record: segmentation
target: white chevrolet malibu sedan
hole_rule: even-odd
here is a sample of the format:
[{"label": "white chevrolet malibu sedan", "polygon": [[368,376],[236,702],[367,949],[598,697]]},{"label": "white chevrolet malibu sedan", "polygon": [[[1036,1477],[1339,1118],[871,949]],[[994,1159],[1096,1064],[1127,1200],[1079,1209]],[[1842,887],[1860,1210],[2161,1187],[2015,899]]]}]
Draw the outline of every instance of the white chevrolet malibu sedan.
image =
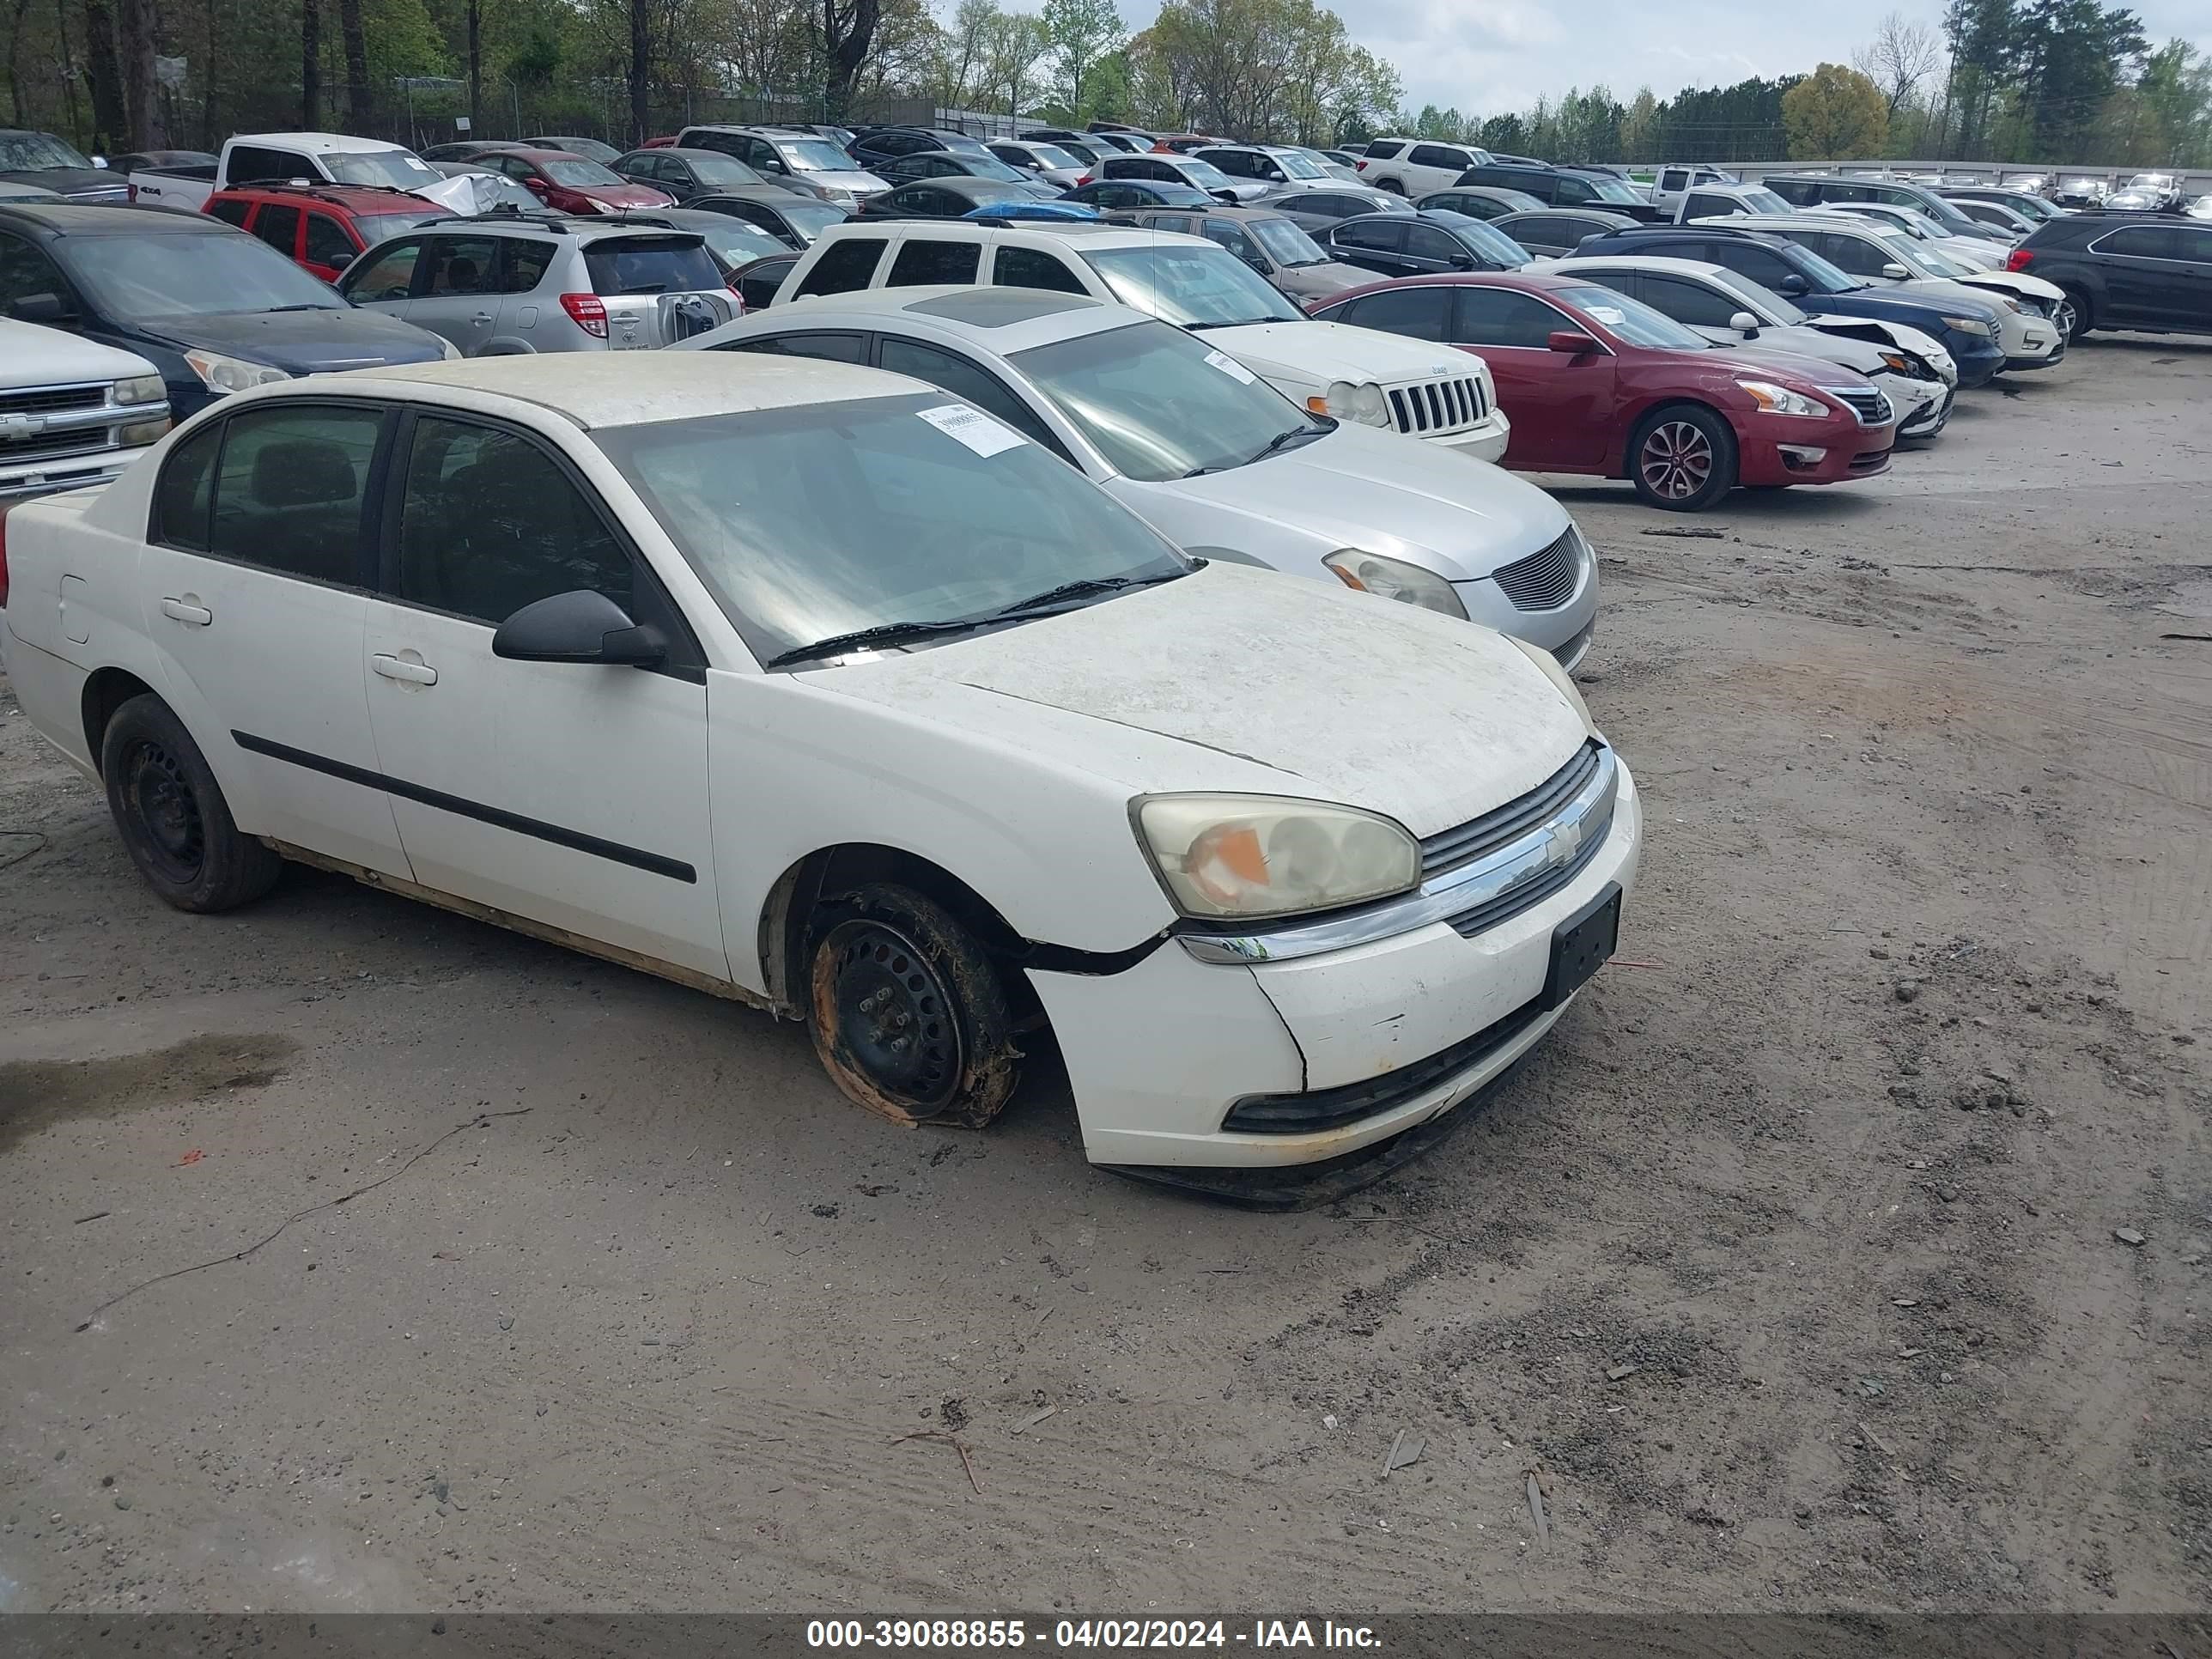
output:
[{"label": "white chevrolet malibu sedan", "polygon": [[1093,1162],[1282,1203],[1391,1165],[1534,1044],[1613,950],[1642,831],[1635,787],[1549,653],[1417,607],[1259,569],[1191,559],[1042,447],[933,386],[849,364],[704,354],[492,359],[295,380],[222,399],[109,487],[18,506],[4,521],[6,669],[33,726],[103,787],[128,853],[160,896],[188,911],[226,910],[265,893],[291,858],[807,1021],[828,1071],[851,1097],[897,1121],[984,1125],[1007,1103],[1027,1057],[1058,1044]]}]

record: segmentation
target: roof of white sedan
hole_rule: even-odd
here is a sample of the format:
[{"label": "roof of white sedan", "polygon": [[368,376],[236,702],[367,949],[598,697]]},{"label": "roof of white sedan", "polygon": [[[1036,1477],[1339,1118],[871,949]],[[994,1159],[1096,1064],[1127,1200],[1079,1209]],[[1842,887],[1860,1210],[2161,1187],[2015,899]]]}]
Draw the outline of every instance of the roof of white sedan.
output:
[{"label": "roof of white sedan", "polygon": [[1155,321],[1150,313],[1115,303],[1055,290],[935,285],[855,290],[807,299],[803,307],[776,307],[751,313],[696,340],[708,349],[726,337],[746,338],[773,331],[769,325],[811,331],[836,318],[848,319],[856,326],[903,315],[934,324],[1000,356],[1112,328]]},{"label": "roof of white sedan", "polygon": [[513,398],[549,410],[586,428],[618,427],[929,391],[922,383],[863,366],[810,359],[768,357],[742,352],[540,353],[380,367],[348,372],[347,378],[370,379]]}]

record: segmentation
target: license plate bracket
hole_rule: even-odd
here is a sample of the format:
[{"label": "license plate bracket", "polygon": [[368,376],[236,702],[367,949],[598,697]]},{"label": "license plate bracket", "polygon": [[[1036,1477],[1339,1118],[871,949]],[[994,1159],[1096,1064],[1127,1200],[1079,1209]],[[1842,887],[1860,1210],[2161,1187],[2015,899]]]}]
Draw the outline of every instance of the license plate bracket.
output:
[{"label": "license plate bracket", "polygon": [[1548,1011],[1560,1006],[1613,955],[1617,947],[1622,890],[1619,883],[1610,883],[1586,905],[1553,929],[1548,971],[1540,1006]]}]

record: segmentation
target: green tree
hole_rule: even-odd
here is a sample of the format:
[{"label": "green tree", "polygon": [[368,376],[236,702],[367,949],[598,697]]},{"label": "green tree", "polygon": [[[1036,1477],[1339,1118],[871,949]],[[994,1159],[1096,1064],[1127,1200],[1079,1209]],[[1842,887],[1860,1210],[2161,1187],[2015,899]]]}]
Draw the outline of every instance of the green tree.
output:
[{"label": "green tree", "polygon": [[1127,31],[1114,0],[1045,0],[1040,16],[1044,40],[1054,57],[1057,78],[1054,94],[1060,98],[1072,124],[1085,120],[1091,105],[1091,80],[1102,59],[1118,50],[1127,40]]},{"label": "green tree", "polygon": [[1862,72],[1844,66],[1824,63],[1783,96],[1781,102],[1791,160],[1832,160],[1880,155],[1887,138],[1887,106],[1881,87]]}]

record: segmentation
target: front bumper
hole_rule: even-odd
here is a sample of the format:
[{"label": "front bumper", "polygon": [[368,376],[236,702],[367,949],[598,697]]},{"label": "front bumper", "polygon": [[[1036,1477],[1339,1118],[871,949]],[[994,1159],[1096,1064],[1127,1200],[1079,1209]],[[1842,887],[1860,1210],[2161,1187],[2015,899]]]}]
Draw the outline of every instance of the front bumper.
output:
[{"label": "front bumper", "polygon": [[1954,349],[1952,354],[1957,367],[1959,389],[1965,390],[1984,386],[2007,366],[2003,350],[1993,341],[1978,341],[1973,350]]},{"label": "front bumper", "polygon": [[1496,463],[1504,455],[1510,436],[1510,422],[1502,408],[1492,408],[1482,421],[1462,431],[1425,440],[1480,460]]},{"label": "front bumper", "polygon": [[2008,357],[2003,368],[2008,372],[2027,372],[2054,367],[2063,361],[2066,354],[2066,341],[2060,336],[2054,346],[2046,352],[2039,355],[2032,351],[2028,355]]},{"label": "front bumper", "polygon": [[[1128,970],[1102,976],[1030,970],[1066,1060],[1089,1159],[1102,1164],[1158,1168],[1267,1169],[1322,1163],[1376,1146],[1448,1114],[1512,1067],[1559,1018],[1561,1009],[1541,1010],[1554,930],[1614,883],[1627,894],[1635,884],[1642,836],[1641,799],[1624,765],[1606,839],[1569,884],[1521,913],[1468,939],[1441,921],[1382,939],[1295,959],[1249,964],[1200,961],[1172,939]],[[1384,1081],[1403,1073],[1404,1097],[1340,1127],[1293,1133],[1229,1132],[1221,1127],[1238,1101],[1252,1096],[1285,1097]],[[1461,1065],[1448,1052],[1489,1032],[1498,1040],[1473,1044]]]},{"label": "front bumper", "polygon": [[1739,427],[1739,483],[1748,485],[1826,484],[1875,476],[1887,470],[1897,430],[1896,426],[1863,427],[1848,418],[1829,422],[1788,421],[1787,425],[1808,429],[1778,434],[1772,428],[1784,423],[1780,417],[1763,417],[1759,430],[1748,432]]},{"label": "front bumper", "polygon": [[1956,397],[1954,388],[1938,381],[1921,380],[1893,374],[1875,377],[1897,412],[1897,434],[1899,438],[1923,438],[1936,435],[1947,422]]}]

